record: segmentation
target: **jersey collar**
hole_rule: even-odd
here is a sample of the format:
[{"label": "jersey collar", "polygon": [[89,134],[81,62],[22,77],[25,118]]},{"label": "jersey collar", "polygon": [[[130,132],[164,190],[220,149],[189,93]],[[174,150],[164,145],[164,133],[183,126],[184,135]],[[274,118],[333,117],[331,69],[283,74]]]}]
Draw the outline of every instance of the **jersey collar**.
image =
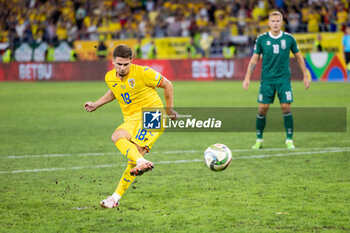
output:
[{"label": "jersey collar", "polygon": [[280,31],[280,34],[276,36],[273,36],[271,32],[269,31],[268,33],[271,38],[276,39],[280,38],[282,36],[283,32],[284,31]]}]

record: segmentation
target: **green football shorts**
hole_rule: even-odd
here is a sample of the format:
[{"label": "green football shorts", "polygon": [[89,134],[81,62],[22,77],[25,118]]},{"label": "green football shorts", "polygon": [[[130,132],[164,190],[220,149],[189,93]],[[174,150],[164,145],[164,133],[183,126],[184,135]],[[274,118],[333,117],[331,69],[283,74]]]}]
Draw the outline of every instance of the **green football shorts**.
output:
[{"label": "green football shorts", "polygon": [[290,82],[285,82],[287,83],[275,84],[262,84],[261,82],[260,86],[258,100],[259,103],[268,104],[270,104],[274,102],[275,95],[277,91],[277,93],[280,103],[291,103],[293,102],[293,98],[292,87]]}]

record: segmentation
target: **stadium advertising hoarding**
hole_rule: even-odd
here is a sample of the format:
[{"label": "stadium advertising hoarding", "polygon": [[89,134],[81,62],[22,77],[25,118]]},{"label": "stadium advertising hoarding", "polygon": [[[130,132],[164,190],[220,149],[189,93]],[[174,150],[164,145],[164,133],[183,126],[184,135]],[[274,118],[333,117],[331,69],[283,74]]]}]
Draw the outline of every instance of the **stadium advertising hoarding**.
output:
[{"label": "stadium advertising hoarding", "polygon": [[323,52],[314,52],[312,53],[307,53],[305,56],[305,63],[308,70],[310,76],[313,81],[349,81],[348,75],[345,67],[345,63],[342,62],[344,56],[333,53]]},{"label": "stadium advertising hoarding", "polygon": [[84,61],[86,62],[54,62],[50,63],[44,62],[13,62],[5,64],[0,62],[0,81],[82,81],[103,80],[105,74],[107,70],[107,63],[98,61],[90,62]]},{"label": "stadium advertising hoarding", "polygon": [[209,81],[217,79],[218,80],[229,80],[240,79],[238,75],[236,75],[240,72],[235,72],[241,64],[247,63],[246,59],[231,59],[233,60],[225,59],[187,59],[183,60],[135,60],[135,63],[141,65],[148,66],[161,73],[165,76],[171,80],[194,80]]},{"label": "stadium advertising hoarding", "polygon": [[[72,81],[95,80],[103,80],[105,74],[108,70],[113,69],[112,63],[107,61],[81,61],[77,62],[55,62],[51,63],[31,62],[0,64],[0,81],[46,81],[51,80],[58,81]],[[249,58],[245,59],[200,59],[192,60],[188,59],[182,60],[134,60],[134,63],[139,65],[148,66],[161,73],[171,80],[196,80],[201,81],[224,80],[242,80],[246,72],[242,67],[248,66]],[[253,79],[259,79],[260,64],[257,72],[254,72]]]},{"label": "stadium advertising hoarding", "polygon": [[[22,62],[0,63],[0,81],[83,81],[104,80],[104,76],[108,70],[113,69],[111,61],[78,61],[76,62]],[[134,60],[134,63],[137,64],[150,67],[162,74],[170,80],[175,81],[195,80],[202,81],[225,80],[243,80],[249,62],[249,58],[241,58],[237,59],[204,59],[152,60]],[[299,68],[295,59],[291,59],[292,80],[301,80],[303,76]],[[252,80],[259,80],[261,71],[261,62],[259,62],[252,76]]]}]

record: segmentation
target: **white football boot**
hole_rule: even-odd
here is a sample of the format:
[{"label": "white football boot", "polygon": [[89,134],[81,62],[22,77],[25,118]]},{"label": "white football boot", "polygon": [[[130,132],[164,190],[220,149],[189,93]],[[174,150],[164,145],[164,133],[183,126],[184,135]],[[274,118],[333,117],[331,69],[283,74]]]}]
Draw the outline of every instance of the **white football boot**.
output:
[{"label": "white football boot", "polygon": [[149,161],[142,158],[137,160],[137,166],[129,171],[132,176],[140,176],[144,173],[148,171],[151,171],[154,167],[153,163]]},{"label": "white football boot", "polygon": [[112,196],[108,196],[110,197],[107,197],[107,199],[101,201],[100,204],[102,207],[107,208],[114,208],[119,206],[119,201],[116,201]]}]

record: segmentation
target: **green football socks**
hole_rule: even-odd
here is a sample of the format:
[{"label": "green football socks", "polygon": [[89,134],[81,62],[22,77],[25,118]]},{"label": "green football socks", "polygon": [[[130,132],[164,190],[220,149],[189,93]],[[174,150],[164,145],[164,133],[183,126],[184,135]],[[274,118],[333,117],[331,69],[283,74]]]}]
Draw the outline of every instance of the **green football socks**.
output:
[{"label": "green football socks", "polygon": [[[287,149],[295,149],[292,138],[293,138],[293,117],[291,112],[289,113],[283,114],[284,120],[284,125],[286,132],[286,143]],[[256,123],[256,131],[257,139],[255,144],[253,145],[252,149],[261,149],[262,147],[263,137],[263,133],[266,123],[266,116],[264,115],[257,114]]]},{"label": "green football socks", "polygon": [[286,136],[287,140],[289,139],[291,140],[293,136],[293,117],[291,112],[289,113],[283,114],[284,120],[284,125],[286,132]]},{"label": "green football socks", "polygon": [[257,139],[262,139],[263,137],[263,133],[266,123],[266,116],[264,115],[257,114],[256,123],[256,129]]}]

